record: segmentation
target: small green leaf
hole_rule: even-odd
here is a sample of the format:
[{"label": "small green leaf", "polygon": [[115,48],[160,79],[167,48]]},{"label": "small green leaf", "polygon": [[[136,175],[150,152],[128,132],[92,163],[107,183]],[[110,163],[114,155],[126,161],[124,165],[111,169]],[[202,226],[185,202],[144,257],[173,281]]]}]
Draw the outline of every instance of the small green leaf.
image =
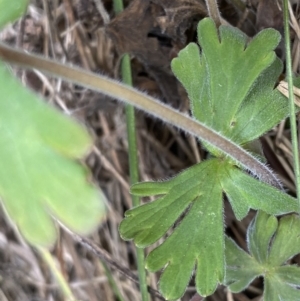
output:
[{"label": "small green leaf", "polygon": [[282,265],[293,256],[300,252],[299,236],[300,232],[299,218],[295,215],[282,217],[278,224],[276,218],[261,211],[257,213],[256,217],[248,227],[248,247],[250,254],[242,250],[229,238],[226,239],[226,279],[225,284],[234,292],[239,292],[246,288],[256,277],[264,276],[264,301],[295,301],[300,299],[300,292],[298,289],[300,286],[300,269],[295,266]]},{"label": "small green leaf", "polygon": [[[223,229],[222,190],[218,181],[211,181],[206,183],[202,193],[195,199],[184,218],[171,236],[167,238],[165,242],[149,254],[146,261],[146,268],[153,272],[165,268],[160,280],[160,290],[167,300],[172,300],[182,296],[189,282],[193,270],[197,267],[195,274],[197,291],[203,296],[209,295],[215,291],[217,284],[221,282],[224,276],[224,258],[223,251],[224,247],[223,234]],[[205,176],[211,178],[214,174],[214,170],[205,172]]]},{"label": "small green leaf", "polygon": [[149,196],[155,194],[164,194],[162,197],[153,202],[128,210],[125,215],[127,217],[120,223],[120,234],[123,239],[129,240],[133,238],[136,245],[140,247],[145,247],[155,242],[161,237],[174,225],[176,221],[188,207],[194,201],[203,194],[206,189],[204,185],[199,185],[203,177],[203,181],[207,175],[215,168],[217,163],[213,160],[209,160],[202,164],[198,164],[183,172],[176,177],[168,181],[155,183],[150,182],[146,183],[140,183],[133,186],[132,192],[139,192],[143,189],[143,195]]},{"label": "small green leaf", "polygon": [[4,0],[0,0],[0,28],[1,28],[8,23],[14,21],[23,15],[26,11],[29,1],[30,0],[8,0],[10,1]]},{"label": "small green leaf", "polygon": [[[120,226],[120,233],[123,239],[134,239],[137,246],[144,247],[155,242],[167,232],[183,214],[182,220],[171,236],[160,246],[151,252],[146,262],[147,268],[151,271],[156,271],[166,266],[160,281],[160,289],[167,299],[177,299],[183,294],[195,267],[197,266],[196,279],[197,290],[203,295],[210,295],[215,289],[217,284],[222,281],[224,274],[224,258],[222,189],[217,177],[222,176],[222,171],[227,163],[214,159],[194,166],[164,184],[157,182],[158,186],[168,187],[166,194],[153,202],[129,210]],[[138,186],[145,187],[148,183],[134,184],[134,191],[138,190]],[[150,182],[148,186],[154,188],[147,191],[151,196],[156,187]],[[158,191],[162,193],[159,187]]]},{"label": "small green leaf", "polygon": [[296,199],[281,191],[273,187],[255,179],[237,168],[229,168],[227,176],[223,178],[222,184],[224,191],[229,199],[236,217],[240,220],[246,216],[250,208],[257,210],[262,210],[270,214],[277,215],[293,212],[297,211],[298,205]]},{"label": "small green leaf", "polygon": [[88,233],[96,227],[104,213],[104,196],[95,186],[88,182],[90,176],[87,170],[76,160],[85,155],[92,145],[92,140],[85,129],[77,123],[63,115],[40,100],[31,92],[23,87],[8,71],[2,62],[0,62],[0,153],[1,168],[0,173],[0,197],[9,216],[18,226],[19,230],[30,243],[39,245],[48,246],[52,245],[56,238],[56,228],[52,216],[60,221],[72,230],[82,234]]},{"label": "small green leaf", "polygon": [[272,29],[262,30],[248,45],[246,36],[238,29],[228,26],[221,26],[219,36],[213,21],[207,18],[201,21],[198,26],[198,34],[201,51],[197,45],[192,43],[179,52],[179,56],[172,61],[172,70],[188,92],[192,111],[194,117],[238,144],[244,144],[259,137],[283,119],[288,115],[288,103],[285,97],[274,88],[276,81],[282,70],[282,65],[275,55],[274,51],[280,40],[280,36],[278,32]]}]

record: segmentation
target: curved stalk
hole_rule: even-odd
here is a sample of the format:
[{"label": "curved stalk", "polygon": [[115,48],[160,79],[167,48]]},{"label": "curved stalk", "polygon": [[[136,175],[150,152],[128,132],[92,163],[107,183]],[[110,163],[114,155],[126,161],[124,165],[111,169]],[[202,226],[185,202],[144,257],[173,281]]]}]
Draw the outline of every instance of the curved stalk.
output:
[{"label": "curved stalk", "polygon": [[217,27],[218,27],[222,24],[221,21],[220,13],[218,7],[217,0],[205,0],[207,9],[210,17],[213,19]]},{"label": "curved stalk", "polygon": [[168,106],[156,99],[125,85],[101,75],[95,74],[76,67],[59,63],[36,55],[26,53],[22,51],[14,49],[0,42],[0,57],[9,62],[23,67],[29,69],[37,69],[48,74],[91,89],[107,95],[134,106],[182,130],[187,133],[196,137],[215,147],[227,156],[235,161],[239,165],[248,170],[259,179],[276,187],[281,188],[280,182],[268,167],[244,149],[227,138],[218,133],[204,124],[191,118]]}]

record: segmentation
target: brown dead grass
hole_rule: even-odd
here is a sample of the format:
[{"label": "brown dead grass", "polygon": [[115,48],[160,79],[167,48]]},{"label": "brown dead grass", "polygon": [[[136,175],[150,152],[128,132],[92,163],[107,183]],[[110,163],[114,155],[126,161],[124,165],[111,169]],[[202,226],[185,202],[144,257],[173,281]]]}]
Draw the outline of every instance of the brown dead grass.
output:
[{"label": "brown dead grass", "polygon": [[[205,4],[199,0],[189,1],[184,0],[162,1],[134,0],[129,12],[116,18],[113,12],[111,0],[31,0],[27,15],[1,33],[0,38],[15,46],[50,57],[62,62],[70,62],[95,72],[99,72],[118,79],[120,58],[123,52],[129,52],[132,58],[133,78],[135,87],[145,91],[186,112],[189,108],[185,93],[171,73],[169,65],[180,49],[195,38],[195,25],[205,14]],[[86,160],[94,175],[95,180],[105,193],[109,201],[107,218],[89,239],[107,253],[109,260],[100,260],[97,255],[89,251],[87,245],[76,242],[73,237],[63,231],[57,244],[52,251],[62,272],[78,300],[101,301],[118,300],[114,285],[126,301],[141,301],[137,284],[116,269],[114,263],[136,274],[135,252],[133,244],[121,240],[118,233],[118,226],[126,209],[131,207],[129,188],[126,129],[123,106],[98,93],[45,76],[37,71],[26,72],[18,69],[17,73],[23,83],[42,94],[48,102],[79,119],[88,126],[95,139],[95,149]],[[16,232],[1,214],[0,227],[0,300],[5,301],[64,300],[56,283],[39,256]],[[166,178],[206,158],[206,153],[194,138],[185,136],[173,129],[138,112],[137,119],[140,169],[141,180]],[[263,27],[275,27],[282,32],[282,18],[274,0],[265,1],[253,0],[247,2],[240,0],[224,0],[219,2],[223,19],[240,28],[251,37]],[[282,181],[291,193],[295,192],[289,132],[283,123],[262,138],[264,149],[270,164],[279,174]],[[233,295],[223,287],[219,287],[214,295],[206,300],[242,301],[260,300],[262,293],[262,282],[258,278],[245,292]],[[241,222],[236,221],[227,203],[225,213],[228,232],[245,248],[246,227],[253,216],[253,212]],[[295,4],[291,9],[292,17],[293,67],[295,72],[299,72],[300,48],[299,8]],[[200,300],[191,281],[183,300]],[[148,273],[148,285],[157,290],[158,275]],[[282,47],[277,53],[282,53]]]}]

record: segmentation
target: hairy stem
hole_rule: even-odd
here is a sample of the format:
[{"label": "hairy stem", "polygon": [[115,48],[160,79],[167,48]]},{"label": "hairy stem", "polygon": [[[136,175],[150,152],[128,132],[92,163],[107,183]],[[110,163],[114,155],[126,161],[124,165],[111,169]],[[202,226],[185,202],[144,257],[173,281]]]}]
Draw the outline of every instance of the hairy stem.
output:
[{"label": "hairy stem", "polygon": [[63,65],[57,62],[38,56],[20,51],[0,43],[0,57],[7,61],[18,65],[28,69],[38,69],[46,73],[94,90],[120,100],[144,111],[200,139],[215,147],[232,159],[239,165],[248,170],[263,181],[281,189],[280,183],[276,177],[269,168],[245,150],[228,139],[202,123],[187,116],[162,103],[156,99],[113,80],[69,65]]},{"label": "hairy stem", "polygon": [[217,0],[205,0],[207,8],[209,15],[214,21],[217,27],[218,28],[221,24],[221,19],[218,7]]}]

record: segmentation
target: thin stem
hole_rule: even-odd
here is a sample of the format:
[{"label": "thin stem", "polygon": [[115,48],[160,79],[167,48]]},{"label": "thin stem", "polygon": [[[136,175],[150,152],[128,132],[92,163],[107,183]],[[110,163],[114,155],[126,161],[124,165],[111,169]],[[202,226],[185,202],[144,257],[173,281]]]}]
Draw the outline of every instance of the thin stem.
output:
[{"label": "thin stem", "polygon": [[291,56],[290,38],[289,23],[289,19],[288,0],[284,0],[283,4],[284,4],[283,8],[284,24],[284,35],[286,55],[286,63],[287,77],[289,96],[290,121],[292,141],[293,154],[294,164],[295,182],[297,194],[297,198],[299,205],[299,215],[300,213],[300,167],[299,162],[298,143],[297,130],[296,113],[294,101],[293,84],[293,78]]},{"label": "thin stem", "polygon": [[123,2],[123,0],[113,0],[113,3],[114,11],[117,15],[118,14],[123,11],[124,7]]},{"label": "thin stem", "polygon": [[179,129],[200,139],[215,147],[237,164],[248,170],[263,181],[281,189],[281,184],[271,170],[265,165],[244,149],[230,140],[211,129],[204,124],[189,117],[160,102],[156,99],[113,80],[69,65],[63,64],[35,55],[16,50],[0,42],[0,57],[7,61],[24,67],[28,69],[38,69],[48,74],[97,91],[134,106],[164,121],[173,125]]},{"label": "thin stem", "polygon": [[[136,133],[135,110],[133,106],[127,103],[125,106],[126,117],[127,133],[128,138],[129,160],[129,168],[131,185],[137,183],[139,180],[138,148],[137,146]],[[142,297],[142,301],[148,301],[149,297],[147,287],[147,279],[145,267],[145,257],[144,250],[136,247],[136,256],[138,272],[140,288],[141,295]],[[122,79],[124,83],[132,87],[132,79],[131,64],[129,55],[125,54],[122,59],[121,66]],[[113,0],[115,14],[119,13],[124,9],[123,0]],[[140,205],[140,199],[138,196],[132,195],[132,202],[134,207]]]},{"label": "thin stem", "polygon": [[[128,140],[129,156],[129,161],[130,177],[131,185],[137,183],[139,180],[139,173],[138,156],[136,136],[136,132],[135,111],[133,105],[126,104],[125,108]],[[142,301],[147,301],[149,300],[148,296],[146,274],[145,267],[145,259],[144,250],[136,247],[137,263],[138,271],[140,283],[140,290],[142,297]],[[132,79],[130,58],[128,54],[125,54],[122,59],[121,67],[122,75],[123,82],[128,85],[132,86]],[[140,199],[138,196],[132,195],[132,201],[134,207],[140,205]]]},{"label": "thin stem", "polygon": [[217,27],[219,27],[221,24],[221,20],[220,13],[218,7],[217,0],[205,0],[207,8],[209,15],[214,21]]},{"label": "thin stem", "polygon": [[[138,154],[137,150],[136,131],[135,114],[135,110],[133,106],[129,104],[125,104],[126,119],[128,140],[129,156],[129,164],[131,185],[136,183],[139,181]],[[146,277],[145,264],[145,260],[144,249],[136,248],[137,263],[139,279],[140,283],[140,290],[142,297],[142,301],[148,301],[147,281]],[[123,82],[128,85],[132,86],[132,82],[130,60],[129,55],[125,54],[122,60],[122,74]],[[132,195],[132,201],[134,207],[140,205],[140,199],[138,196]]]},{"label": "thin stem", "polygon": [[70,301],[74,301],[76,300],[67,282],[58,268],[57,268],[52,256],[49,251],[45,248],[41,247],[37,247],[38,250],[44,260],[48,266],[50,270],[56,279],[61,290],[66,300]]}]

